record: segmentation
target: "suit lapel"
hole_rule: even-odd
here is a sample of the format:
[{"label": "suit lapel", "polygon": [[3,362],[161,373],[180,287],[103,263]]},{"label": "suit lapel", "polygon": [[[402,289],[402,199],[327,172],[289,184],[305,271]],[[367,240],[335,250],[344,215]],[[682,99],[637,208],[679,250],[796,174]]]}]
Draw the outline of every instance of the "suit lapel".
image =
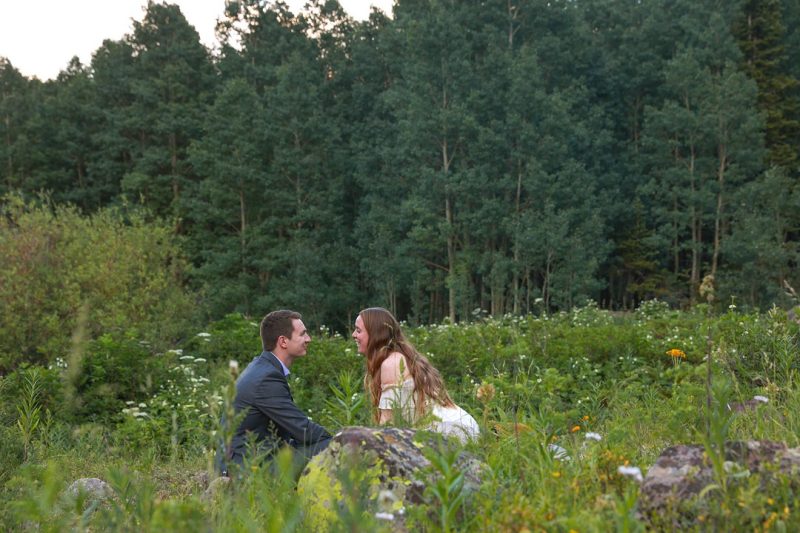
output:
[{"label": "suit lapel", "polygon": [[291,390],[289,386],[283,371],[283,367],[277,357],[271,352],[264,351],[261,355],[263,359],[273,366],[278,372],[281,377],[287,384],[287,388],[289,392],[290,399],[293,401]]}]

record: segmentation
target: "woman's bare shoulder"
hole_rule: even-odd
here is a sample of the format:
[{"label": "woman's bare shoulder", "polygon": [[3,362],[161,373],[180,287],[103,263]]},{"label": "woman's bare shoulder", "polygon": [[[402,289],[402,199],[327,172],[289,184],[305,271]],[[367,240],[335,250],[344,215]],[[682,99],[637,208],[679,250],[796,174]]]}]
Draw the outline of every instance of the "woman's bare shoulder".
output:
[{"label": "woman's bare shoulder", "polygon": [[394,384],[398,384],[402,382],[404,377],[408,372],[404,355],[399,352],[393,352],[381,363],[381,381],[382,385]]}]

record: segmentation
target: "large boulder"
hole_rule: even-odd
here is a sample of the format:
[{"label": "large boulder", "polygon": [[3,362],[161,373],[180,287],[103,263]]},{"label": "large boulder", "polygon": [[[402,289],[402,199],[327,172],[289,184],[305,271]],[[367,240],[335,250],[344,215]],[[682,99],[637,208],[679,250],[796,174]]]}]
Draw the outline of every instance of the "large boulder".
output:
[{"label": "large boulder", "polygon": [[[656,516],[668,509],[686,508],[685,504],[696,498],[704,489],[716,482],[712,465],[702,445],[677,445],[665,449],[652,467],[648,471],[641,486],[639,501],[639,512],[646,518]],[[789,476],[800,479],[800,448],[788,448],[784,443],[768,441],[735,441],[724,443],[724,468],[728,479],[732,481],[759,474],[761,486],[767,487],[770,479],[777,475]]]},{"label": "large boulder", "polygon": [[[371,514],[395,531],[405,531],[405,507],[409,504],[418,504],[425,501],[425,488],[436,476],[423,452],[424,449],[440,445],[434,437],[427,433],[419,434],[413,429],[348,427],[333,437],[331,445],[309,462],[298,481],[297,492],[304,501],[310,521],[317,531],[328,531],[348,504],[343,494],[348,494],[351,500],[355,497]],[[480,485],[483,464],[473,456],[459,448],[459,453],[454,467],[464,475],[464,491],[468,494],[475,492]],[[444,446],[459,446],[451,442]]]}]

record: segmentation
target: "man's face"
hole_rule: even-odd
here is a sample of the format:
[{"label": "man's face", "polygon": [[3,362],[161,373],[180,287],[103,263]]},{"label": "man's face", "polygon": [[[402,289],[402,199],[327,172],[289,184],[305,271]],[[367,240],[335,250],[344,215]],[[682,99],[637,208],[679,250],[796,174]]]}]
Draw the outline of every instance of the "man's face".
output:
[{"label": "man's face", "polygon": [[307,346],[311,339],[303,322],[299,319],[293,319],[293,332],[291,338],[281,337],[279,338],[279,342],[286,351],[289,356],[294,357],[304,356],[307,350]]}]

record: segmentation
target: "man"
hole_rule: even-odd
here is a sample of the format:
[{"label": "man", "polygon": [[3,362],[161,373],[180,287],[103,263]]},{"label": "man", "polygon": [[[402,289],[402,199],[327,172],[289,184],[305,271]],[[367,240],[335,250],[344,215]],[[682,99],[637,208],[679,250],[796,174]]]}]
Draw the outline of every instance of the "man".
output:
[{"label": "man", "polygon": [[241,465],[247,452],[248,442],[253,441],[258,445],[257,453],[263,453],[268,458],[286,443],[307,458],[324,449],[330,443],[331,435],[321,426],[311,421],[294,403],[286,378],[295,359],[305,355],[310,338],[299,313],[287,310],[278,310],[266,315],[260,325],[263,352],[252,361],[237,380],[234,407],[235,413],[245,412],[244,417],[235,432],[226,455],[229,462]]}]

